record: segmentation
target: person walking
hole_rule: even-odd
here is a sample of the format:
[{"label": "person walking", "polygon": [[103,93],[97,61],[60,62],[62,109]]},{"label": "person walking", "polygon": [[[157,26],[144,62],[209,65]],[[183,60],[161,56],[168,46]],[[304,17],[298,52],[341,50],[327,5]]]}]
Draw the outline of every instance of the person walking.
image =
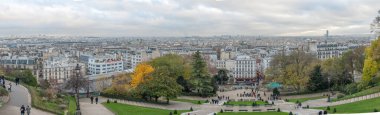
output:
[{"label": "person walking", "polygon": [[90,97],[91,101],[91,104],[93,104],[94,97],[92,96]]},{"label": "person walking", "polygon": [[95,100],[96,104],[98,104],[98,97],[96,97]]},{"label": "person walking", "polygon": [[28,105],[26,109],[27,115],[30,115],[31,111],[31,107]]},{"label": "person walking", "polygon": [[12,85],[13,84],[9,83],[9,88],[8,89],[10,93],[11,91]]},{"label": "person walking", "polygon": [[25,108],[23,104],[20,109],[21,115],[24,115],[25,112]]}]

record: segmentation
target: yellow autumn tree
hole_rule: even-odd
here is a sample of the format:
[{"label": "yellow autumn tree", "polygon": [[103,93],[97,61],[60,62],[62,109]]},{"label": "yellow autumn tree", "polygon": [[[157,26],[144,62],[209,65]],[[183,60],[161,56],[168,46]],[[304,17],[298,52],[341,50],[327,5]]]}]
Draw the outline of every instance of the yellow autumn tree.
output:
[{"label": "yellow autumn tree", "polygon": [[146,63],[140,63],[142,64],[138,64],[135,69],[134,73],[132,75],[131,87],[134,88],[135,88],[140,84],[144,82],[145,80],[149,80],[150,79],[149,76],[154,70],[154,68],[150,65]]},{"label": "yellow autumn tree", "polygon": [[379,70],[380,62],[379,54],[380,50],[380,39],[376,39],[378,40],[372,42],[371,45],[372,46],[367,47],[365,51],[365,59],[363,68],[363,72],[362,83],[366,86],[370,82],[372,78],[376,76]]}]

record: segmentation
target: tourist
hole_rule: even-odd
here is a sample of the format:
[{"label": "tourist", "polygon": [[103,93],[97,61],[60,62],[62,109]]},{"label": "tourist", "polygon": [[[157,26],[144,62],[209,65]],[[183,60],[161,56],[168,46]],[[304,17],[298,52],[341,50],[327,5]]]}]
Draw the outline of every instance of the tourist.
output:
[{"label": "tourist", "polygon": [[25,108],[23,104],[20,109],[21,113],[21,115],[24,115],[25,111]]},{"label": "tourist", "polygon": [[8,89],[10,93],[11,91],[12,85],[13,84],[9,83],[9,88]]},{"label": "tourist", "polygon": [[92,96],[90,97],[91,101],[91,104],[93,104],[94,97]]},{"label": "tourist", "polygon": [[31,111],[31,107],[28,105],[26,109],[27,115],[30,115]]},{"label": "tourist", "polygon": [[98,104],[98,97],[96,97],[95,100],[96,104]]}]

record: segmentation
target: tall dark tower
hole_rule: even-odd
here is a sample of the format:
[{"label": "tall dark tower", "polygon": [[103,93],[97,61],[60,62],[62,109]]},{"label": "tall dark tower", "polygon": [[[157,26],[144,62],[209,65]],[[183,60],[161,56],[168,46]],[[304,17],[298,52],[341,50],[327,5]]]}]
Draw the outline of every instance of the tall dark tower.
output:
[{"label": "tall dark tower", "polygon": [[329,37],[329,32],[330,31],[326,30],[325,39],[328,39]]}]

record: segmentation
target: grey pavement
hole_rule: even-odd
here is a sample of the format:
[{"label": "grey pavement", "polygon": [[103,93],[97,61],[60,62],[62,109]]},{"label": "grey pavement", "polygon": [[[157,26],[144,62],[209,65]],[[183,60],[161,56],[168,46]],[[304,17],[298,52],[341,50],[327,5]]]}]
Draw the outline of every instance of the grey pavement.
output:
[{"label": "grey pavement", "polygon": [[106,100],[105,98],[99,98],[99,103],[97,104],[95,103],[95,99],[93,104],[91,104],[91,100],[88,98],[82,98],[81,100],[80,98],[80,103],[81,111],[83,115],[115,115],[100,103],[107,101]]},{"label": "grey pavement", "polygon": [[[17,85],[15,83],[11,82],[12,86],[12,90],[9,95],[10,97],[10,98],[9,102],[4,105],[4,106],[0,108],[0,111],[1,115],[17,115],[21,114],[20,112],[20,108],[23,104],[24,106],[29,105],[31,108],[31,98],[29,93],[27,89],[24,87],[20,85],[15,86]],[[31,115],[53,115],[50,113],[44,112],[40,110],[33,108],[31,110]],[[9,85],[9,81],[6,82],[6,86],[8,89]]]}]

